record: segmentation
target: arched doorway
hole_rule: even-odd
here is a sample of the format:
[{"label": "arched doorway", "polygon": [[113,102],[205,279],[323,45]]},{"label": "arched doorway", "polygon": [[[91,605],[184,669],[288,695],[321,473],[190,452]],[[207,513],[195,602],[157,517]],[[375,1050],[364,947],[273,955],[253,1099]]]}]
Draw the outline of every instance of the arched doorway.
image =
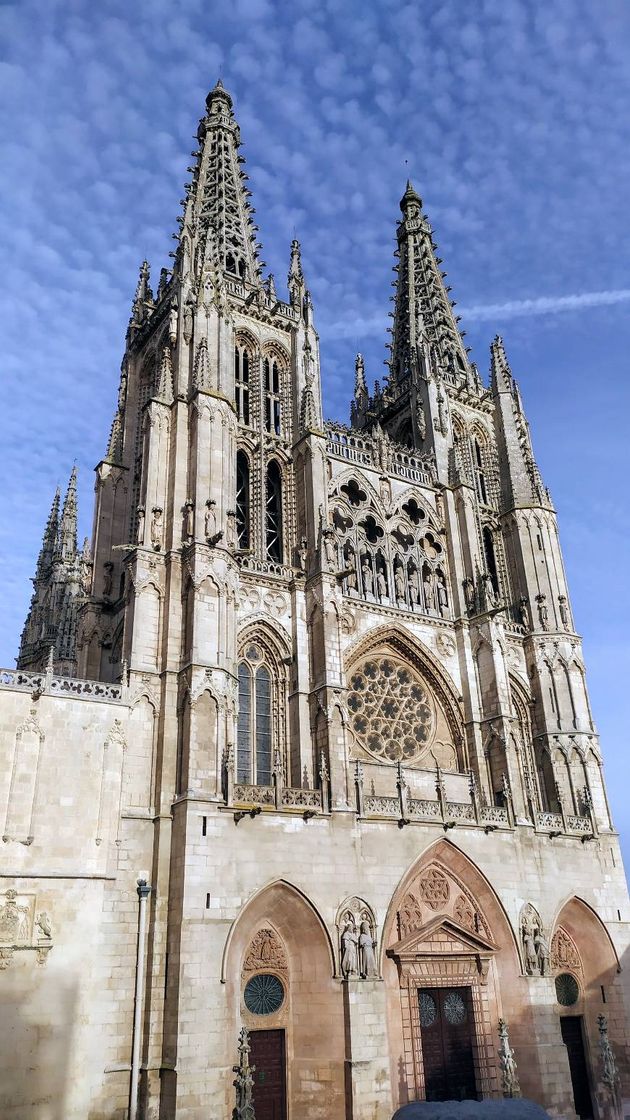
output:
[{"label": "arched doorway", "polygon": [[286,1120],[287,1116],[325,1115],[332,1120],[344,1120],[344,1015],[341,989],[334,977],[334,956],[329,936],[316,909],[302,893],[286,881],[277,881],[264,888],[247,903],[230,931],[224,954],[223,973],[232,1014],[234,1050],[241,1025],[250,1031],[251,1063],[256,1066],[253,1094],[257,1120]]},{"label": "arched doorway", "polygon": [[430,847],[404,877],[393,897],[385,924],[383,973],[388,989],[388,1025],[392,1066],[392,1083],[397,1086],[398,1104],[414,1100],[481,1099],[501,1096],[497,1048],[498,1020],[506,1016],[517,1038],[522,1032],[529,1011],[519,1004],[517,987],[521,972],[517,944],[510,924],[494,892],[474,864],[450,842],[443,839]]}]

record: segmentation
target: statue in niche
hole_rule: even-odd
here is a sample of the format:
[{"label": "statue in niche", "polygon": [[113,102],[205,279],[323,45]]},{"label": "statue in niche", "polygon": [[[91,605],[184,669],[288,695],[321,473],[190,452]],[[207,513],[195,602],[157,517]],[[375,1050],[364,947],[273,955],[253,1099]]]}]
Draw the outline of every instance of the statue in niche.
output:
[{"label": "statue in niche", "polygon": [[388,478],[382,475],[379,480],[379,493],[382,501],[386,506],[391,500],[391,484]]},{"label": "statue in niche", "polygon": [[520,926],[525,964],[525,969],[528,975],[547,975],[549,967],[549,949],[543,926],[539,915],[534,907],[529,903],[522,909]]},{"label": "statue in niche", "polygon": [[414,566],[409,572],[408,578],[409,586],[409,595],[412,608],[418,605],[420,596],[419,579],[418,571]]},{"label": "statue in niche", "polygon": [[566,596],[560,595],[558,598],[559,612],[562,624],[566,629],[569,624],[569,616]]},{"label": "statue in niche", "polygon": [[145,506],[138,506],[137,511],[137,524],[136,543],[141,546],[144,545],[145,525]]},{"label": "statue in niche", "polygon": [[233,550],[236,546],[236,513],[232,510],[228,510],[226,513],[226,542],[228,550]]},{"label": "statue in niche", "polygon": [[298,553],[298,562],[301,573],[306,573],[307,569],[308,553],[308,543],[306,537],[302,537],[297,551]]},{"label": "statue in niche", "polygon": [[397,601],[405,601],[405,580],[403,567],[401,563],[396,563],[394,570],[394,584]]},{"label": "statue in niche", "polygon": [[169,311],[169,341],[174,345],[177,339],[178,325],[178,305],[176,297],[175,297]]},{"label": "statue in niche", "polygon": [[184,539],[187,541],[192,541],[194,537],[194,504],[191,499],[187,499],[184,508]]},{"label": "statue in niche", "polygon": [[206,502],[206,508],[204,518],[204,536],[210,545],[216,544],[223,536],[223,532],[217,533],[216,501],[209,498]]},{"label": "statue in niche", "polygon": [[373,590],[373,575],[370,563],[368,557],[364,556],[362,561],[361,568],[363,586],[365,594],[371,594]]},{"label": "statue in niche", "polygon": [[436,584],[437,602],[440,615],[444,617],[447,611],[448,603],[447,590],[443,574],[439,572],[436,575]]},{"label": "statue in niche", "polygon": [[377,570],[376,581],[378,595],[380,599],[387,598],[388,596],[388,586],[385,571],[383,567],[379,566]]},{"label": "statue in niche", "polygon": [[342,957],[341,958],[341,967],[342,973],[345,979],[358,975],[358,936],[353,922],[349,920],[345,923],[341,938]]},{"label": "statue in niche", "polygon": [[494,609],[497,603],[495,588],[491,575],[487,572],[482,575],[482,586],[485,608],[488,611]]},{"label": "statue in niche", "polygon": [[103,563],[103,598],[110,598],[112,593],[113,575],[114,564],[110,560]]},{"label": "statue in niche", "polygon": [[421,440],[424,440],[426,436],[426,420],[424,406],[423,402],[418,398],[416,412],[418,432]]},{"label": "statue in niche", "polygon": [[347,578],[347,587],[350,594],[356,594],[357,588],[357,575],[354,550],[350,549],[346,558]]},{"label": "statue in niche", "polygon": [[335,570],[337,563],[337,554],[336,545],[333,532],[330,528],[324,529],[323,537],[324,553],[329,572]]},{"label": "statue in niche", "polygon": [[187,302],[185,306],[183,318],[183,333],[185,342],[188,344],[191,340],[193,332],[194,314],[193,306],[191,302]]},{"label": "statue in niche", "polygon": [[550,955],[548,942],[543,928],[540,923],[535,930],[534,939],[534,944],[540,975],[544,976],[549,974],[549,961]]},{"label": "statue in niche", "polygon": [[466,607],[469,613],[472,613],[475,609],[476,601],[474,582],[470,577],[467,577],[463,582],[463,588]]},{"label": "statue in niche", "polygon": [[423,587],[426,609],[430,610],[434,609],[435,604],[433,584],[431,578],[431,573],[426,572],[423,581]]},{"label": "statue in niche", "polygon": [[521,625],[528,631],[530,627],[530,623],[528,605],[528,601],[526,597],[522,597],[519,601],[519,617]]},{"label": "statue in niche", "polygon": [[160,551],[162,546],[163,528],[162,516],[163,512],[162,508],[157,506],[152,508],[152,517],[150,529],[150,537],[152,546],[155,551]]},{"label": "statue in niche", "polygon": [[542,630],[546,631],[549,629],[548,614],[548,609],[546,603],[546,594],[541,593],[535,597],[538,604],[538,612],[540,625]]},{"label": "statue in niche", "polygon": [[376,963],[375,952],[376,942],[373,938],[369,923],[365,920],[360,923],[360,930],[358,942],[359,946],[359,970],[361,978],[368,978],[377,976],[378,972]]}]

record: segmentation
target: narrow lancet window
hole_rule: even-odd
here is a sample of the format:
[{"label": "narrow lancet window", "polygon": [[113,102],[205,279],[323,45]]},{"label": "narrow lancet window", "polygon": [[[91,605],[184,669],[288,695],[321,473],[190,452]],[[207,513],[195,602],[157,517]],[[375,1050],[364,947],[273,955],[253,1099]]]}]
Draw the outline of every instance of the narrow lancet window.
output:
[{"label": "narrow lancet window", "polygon": [[238,417],[243,424],[249,425],[250,421],[250,355],[246,347],[238,343],[235,348],[235,399]]},{"label": "narrow lancet window", "polygon": [[280,386],[280,374],[278,364],[275,358],[266,358],[264,362],[265,391],[266,397],[265,425],[267,431],[277,436],[281,435]]},{"label": "narrow lancet window", "polygon": [[272,460],[267,470],[266,503],[266,547],[268,558],[282,563],[283,558],[282,535],[282,492],[281,473],[277,462]]},{"label": "narrow lancet window", "polygon": [[273,778],[274,736],[273,707],[272,698],[278,687],[278,682],[265,662],[263,652],[256,642],[248,644],[238,668],[238,687],[239,707],[237,731],[237,781],[246,784],[271,786]]},{"label": "narrow lancet window", "polygon": [[488,496],[483,457],[481,447],[477,439],[473,439],[473,446],[477,495],[480,501],[487,506],[488,503]]},{"label": "narrow lancet window", "polygon": [[238,451],[237,456],[236,487],[236,522],[238,546],[239,550],[248,550],[250,546],[250,480],[249,463],[247,457],[243,451]]}]

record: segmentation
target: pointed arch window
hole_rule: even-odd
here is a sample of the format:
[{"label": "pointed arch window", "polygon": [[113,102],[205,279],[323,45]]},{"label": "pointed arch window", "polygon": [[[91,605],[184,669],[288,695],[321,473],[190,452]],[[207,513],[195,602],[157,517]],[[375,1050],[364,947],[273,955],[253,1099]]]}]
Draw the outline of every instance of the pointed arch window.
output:
[{"label": "pointed arch window", "polygon": [[257,643],[252,642],[248,646],[238,668],[238,693],[239,701],[237,735],[237,782],[267,786],[272,785],[273,763],[273,706],[274,678],[270,669],[263,659],[263,652]]},{"label": "pointed arch window", "polygon": [[264,364],[265,398],[265,426],[267,431],[277,436],[281,435],[280,379],[280,372],[278,363],[275,357],[265,357]]},{"label": "pointed arch window", "polygon": [[486,565],[486,569],[490,576],[496,596],[499,594],[499,583],[493,535],[492,530],[486,525],[482,531],[483,542]]},{"label": "pointed arch window", "polygon": [[488,505],[488,493],[482,448],[477,438],[473,438],[473,455],[475,479],[476,487],[478,498],[484,505]]},{"label": "pointed arch window", "polygon": [[243,343],[237,343],[235,347],[235,395],[238,418],[244,425],[250,425],[250,370],[251,362],[249,350]]},{"label": "pointed arch window", "polygon": [[239,550],[248,550],[250,546],[250,472],[248,459],[244,451],[238,451],[237,456],[236,485],[236,525],[238,545]]},{"label": "pointed arch window", "polygon": [[277,460],[272,460],[269,464],[267,471],[266,484],[266,549],[269,559],[279,562],[283,561],[283,552],[282,537],[283,533],[282,518],[282,486],[281,473]]}]

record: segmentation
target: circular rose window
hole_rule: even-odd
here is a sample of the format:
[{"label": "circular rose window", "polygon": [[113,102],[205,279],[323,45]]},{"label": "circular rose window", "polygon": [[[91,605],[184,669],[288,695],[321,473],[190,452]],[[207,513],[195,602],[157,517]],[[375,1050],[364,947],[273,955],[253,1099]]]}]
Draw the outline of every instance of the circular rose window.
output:
[{"label": "circular rose window", "polygon": [[579,995],[579,986],[577,981],[573,975],[569,973],[562,973],[555,978],[555,984],[557,1000],[561,1006],[572,1006],[577,1002]]},{"label": "circular rose window", "polygon": [[404,762],[421,757],[431,741],[435,725],[434,707],[425,684],[409,665],[390,656],[375,656],[367,659],[353,671],[350,677],[347,703],[352,729],[363,747],[373,755],[392,762]]},{"label": "circular rose window", "polygon": [[268,973],[254,975],[247,983],[244,992],[244,1001],[247,1008],[251,1013],[258,1015],[271,1014],[279,1010],[284,1001],[285,991],[282,983],[277,976]]}]

